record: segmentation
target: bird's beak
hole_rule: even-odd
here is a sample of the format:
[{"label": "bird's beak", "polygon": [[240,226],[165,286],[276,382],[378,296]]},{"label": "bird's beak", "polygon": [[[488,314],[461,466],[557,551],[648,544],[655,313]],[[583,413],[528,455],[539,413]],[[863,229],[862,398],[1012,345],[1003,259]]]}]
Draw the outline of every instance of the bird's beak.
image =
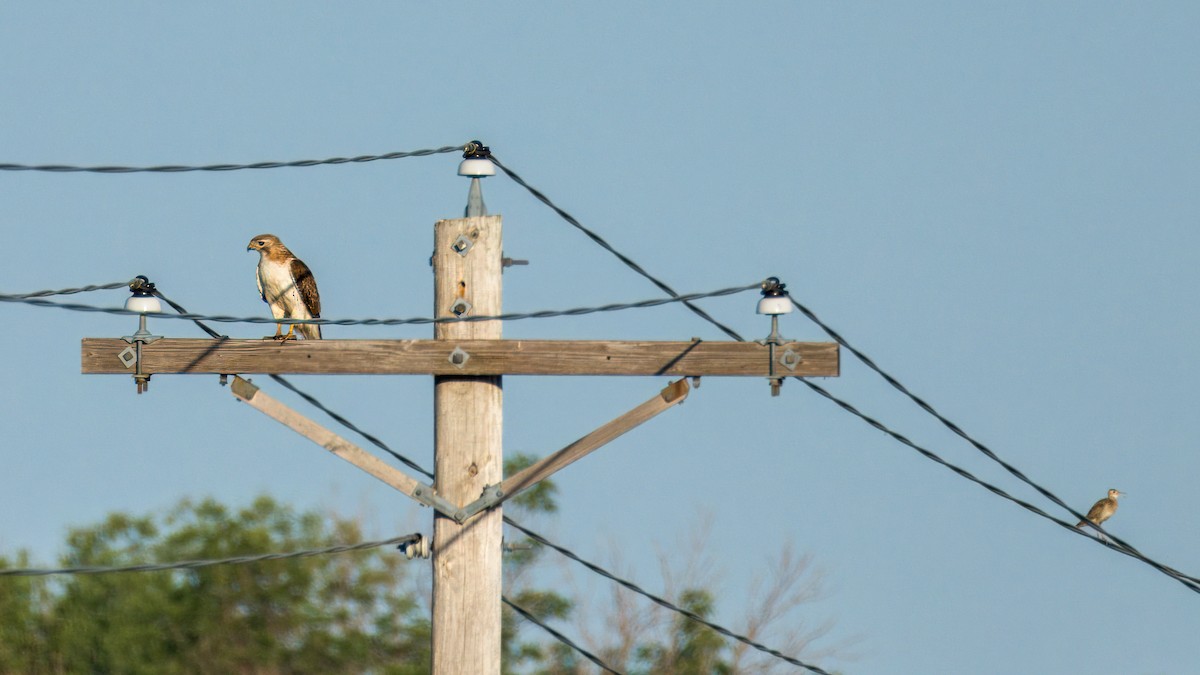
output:
[{"label": "bird's beak", "polygon": [[252,245],[248,245],[246,249],[247,251],[251,251],[254,250]]}]

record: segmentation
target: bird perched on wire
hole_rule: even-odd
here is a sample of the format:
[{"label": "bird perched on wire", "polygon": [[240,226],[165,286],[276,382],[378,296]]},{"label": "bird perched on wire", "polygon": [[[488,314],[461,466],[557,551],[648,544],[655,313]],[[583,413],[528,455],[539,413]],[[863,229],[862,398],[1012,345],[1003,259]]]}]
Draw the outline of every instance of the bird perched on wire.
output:
[{"label": "bird perched on wire", "polygon": [[[315,319],[320,317],[320,299],[315,279],[309,267],[292,253],[274,234],[263,234],[253,237],[247,247],[247,251],[259,251],[260,258],[256,271],[256,278],[260,297],[268,304],[275,319]],[[319,324],[290,324],[286,335],[282,335],[282,324],[277,324],[276,335],[263,337],[282,341],[294,339],[296,328],[305,339],[321,339],[321,329]]]},{"label": "bird perched on wire", "polygon": [[1117,511],[1118,505],[1118,497],[1125,495],[1115,489],[1109,489],[1107,497],[1096,502],[1087,513],[1085,521],[1080,521],[1075,527],[1084,528],[1088,521],[1095,525],[1099,525],[1107,520]]}]

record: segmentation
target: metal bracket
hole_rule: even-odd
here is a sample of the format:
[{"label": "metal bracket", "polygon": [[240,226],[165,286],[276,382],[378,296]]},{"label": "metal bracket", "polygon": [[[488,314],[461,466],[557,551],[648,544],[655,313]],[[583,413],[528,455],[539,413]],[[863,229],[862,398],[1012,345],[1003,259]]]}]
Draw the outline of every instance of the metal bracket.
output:
[{"label": "metal bracket", "polygon": [[148,384],[151,376],[142,372],[141,362],[142,354],[142,346],[160,340],[162,336],[153,335],[146,329],[146,314],[139,314],[139,329],[132,335],[121,338],[130,345],[118,353],[117,357],[126,368],[134,368],[135,372],[133,376],[138,394],[144,393],[148,388]]},{"label": "metal bracket", "polygon": [[457,345],[454,350],[450,353],[448,360],[451,364],[460,369],[464,368],[467,362],[470,358],[470,354]]},{"label": "metal bracket", "polygon": [[117,357],[127,369],[133,367],[138,362],[137,353],[133,345],[130,345],[117,354]]},{"label": "metal bracket", "polygon": [[453,250],[461,256],[465,257],[474,244],[472,240],[464,235],[460,235],[451,245],[451,249]]},{"label": "metal bracket", "polygon": [[780,356],[779,363],[789,370],[794,371],[798,367],[802,360],[802,356],[788,347]]},{"label": "metal bracket", "polygon": [[466,518],[460,519],[458,516],[460,509],[436,493],[436,491],[432,486],[417,481],[417,485],[410,494],[413,499],[424,505],[431,507],[436,511],[461,523]]},{"label": "metal bracket", "polygon": [[464,298],[460,297],[455,299],[448,311],[456,317],[461,318],[469,314],[473,307],[471,303]]},{"label": "metal bracket", "polygon": [[[463,507],[455,516],[455,520],[461,523],[473,516],[498,504],[504,500],[505,494],[501,487],[501,483],[485,486],[481,497]],[[461,519],[457,516],[461,514]]]}]

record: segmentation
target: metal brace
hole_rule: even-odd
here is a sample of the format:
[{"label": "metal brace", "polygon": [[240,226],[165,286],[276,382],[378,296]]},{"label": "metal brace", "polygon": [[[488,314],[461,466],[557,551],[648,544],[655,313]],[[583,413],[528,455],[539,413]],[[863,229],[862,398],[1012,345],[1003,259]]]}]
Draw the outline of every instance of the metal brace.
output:
[{"label": "metal brace", "polygon": [[461,510],[450,502],[438,495],[433,487],[427,484],[418,482],[418,486],[412,492],[411,497],[417,501],[432,508],[436,511],[447,517],[454,519],[461,524],[466,517],[460,519],[459,514]]},{"label": "metal brace", "polygon": [[[503,500],[505,496],[504,492],[500,488],[499,484],[484,486],[481,497],[463,507],[454,517],[460,524],[466,520],[481,512],[490,508]],[[461,513],[461,519],[458,517]]]}]

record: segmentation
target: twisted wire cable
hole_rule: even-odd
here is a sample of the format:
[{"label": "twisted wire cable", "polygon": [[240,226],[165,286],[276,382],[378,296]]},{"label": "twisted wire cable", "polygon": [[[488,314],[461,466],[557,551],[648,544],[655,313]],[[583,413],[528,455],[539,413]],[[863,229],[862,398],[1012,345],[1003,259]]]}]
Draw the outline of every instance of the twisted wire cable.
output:
[{"label": "twisted wire cable", "polygon": [[[946,460],[935,453],[916,444],[901,434],[892,430],[873,418],[860,411],[851,404],[838,398],[820,386],[803,378],[795,377],[814,391],[893,439],[915,450],[926,458],[944,466],[960,476],[977,484],[1000,497],[1012,502],[1031,512],[1048,520],[1073,533],[1097,542],[1112,550],[1138,560],[1178,581],[1191,591],[1200,593],[1200,580],[1161,564],[1149,558],[1132,547],[1091,536],[1071,523],[1055,517],[1036,506],[1011,495],[1000,488],[978,478],[966,470]],[[1111,538],[1101,527],[1095,528]]]},{"label": "twisted wire cable", "polygon": [[434,475],[410,459],[394,451],[381,440],[375,436],[363,430],[344,417],[329,408],[313,396],[303,391],[282,376],[270,373],[269,377],[294,393],[310,404],[322,411],[336,422],[360,435],[369,442],[387,453],[406,466],[426,476],[432,481]]},{"label": "twisted wire cable", "polygon": [[[155,314],[155,318],[233,323],[301,325],[306,324],[346,326],[388,326],[490,321],[512,321],[530,319],[541,319],[650,308],[675,303],[687,303],[692,300],[731,295],[758,288],[759,282],[709,291],[622,303],[612,303],[600,306],[580,307],[563,310],[542,310],[531,312],[455,317],[436,317],[344,319],[277,319],[259,316],[244,317],[187,313],[167,314]],[[129,316],[140,316],[142,312],[114,307],[103,307],[78,303],[55,302],[26,294],[10,294],[0,293],[0,302],[21,303],[39,307],[63,309],[63,310]]]},{"label": "twisted wire cable", "polygon": [[[281,375],[269,374],[271,378],[332,418],[339,423],[357,433],[377,447],[383,450],[405,465],[426,475],[432,480],[433,475],[408,458],[394,451],[379,439],[361,429],[344,417],[327,407],[317,399],[294,385]],[[153,293],[169,305],[180,314],[187,314],[187,310],[179,304],[168,298],[156,289]],[[221,335],[200,320],[194,320],[195,324],[212,337],[218,339],[225,337]]]},{"label": "twisted wire cable", "polygon": [[[1072,515],[1076,522],[1082,522],[1109,538],[1116,548],[1122,549],[1133,557],[1143,561],[1192,587],[1200,585],[1200,578],[1188,575],[1156,562],[1141,553],[1133,546],[1088,520],[1086,516],[1071,507],[1055,494],[1029,478],[1021,471],[1001,458],[988,447],[975,439],[954,423],[942,415],[928,403],[880,367],[867,355],[854,347],[834,329],[822,321],[809,309],[789,296],[793,305],[827,334],[832,339],[852,353],[856,358],[920,407],[991,460],[998,464],[1011,474]],[[800,380],[819,393],[886,433],[893,434],[837,399],[824,390],[804,380]],[[1081,533],[1077,528],[1070,526],[1073,531]]]},{"label": "twisted wire cable", "polygon": [[[504,516],[504,522],[537,541],[628,589],[643,596],[661,606],[707,626],[721,634],[738,640],[754,648],[798,666],[804,667],[819,675],[829,675],[825,670],[809,665],[751,640],[705,619],[658,596],[651,594],[633,583],[616,576],[565,548],[526,528],[508,516]],[[432,479],[435,475],[408,458],[400,455],[380,440],[364,432],[344,417],[330,410],[311,395],[305,394],[293,385],[288,385],[289,389],[299,394],[306,400],[325,412],[340,424],[364,437],[408,466]]]},{"label": "twisted wire cable", "polygon": [[628,267],[648,280],[665,293],[679,299],[689,309],[734,339],[739,339],[733,329],[718,321],[702,309],[691,302],[692,298],[681,297],[677,292],[663,281],[648,272],[636,262],[616,249],[597,233],[586,227],[570,214],[550,200],[546,195],[529,184],[515,172],[509,168],[492,154],[490,160],[515,182],[526,189],[536,198],[554,211],[567,222],[586,235],[590,239],[613,255]]},{"label": "twisted wire cable", "polygon": [[529,611],[521,607],[512,601],[506,596],[502,596],[501,601],[525,619],[541,628],[558,641],[573,649],[605,671],[617,675],[625,675],[608,665],[599,658],[547,624],[539,619]]},{"label": "twisted wire cable", "polygon": [[726,637],[736,640],[755,649],[799,667],[804,668],[818,675],[831,675],[816,665],[806,663],[733,632],[663,598],[647,591],[633,583],[616,576],[603,568],[580,557],[568,549],[555,544],[538,534],[517,523],[508,516],[503,516],[504,522],[534,540],[556,551],[562,555],[582,565],[589,570],[616,583],[621,586],[640,595],[669,610],[675,612],[707,627]]},{"label": "twisted wire cable", "polygon": [[[271,378],[329,416],[340,424],[357,433],[407,466],[433,479],[434,475],[415,462],[394,451],[381,440],[363,430],[344,417],[330,409],[313,396],[303,391],[282,376],[271,374]],[[553,637],[582,655],[606,671],[621,674],[611,668],[597,657],[504,596],[502,601],[527,620],[540,627]],[[180,314],[187,314],[186,309],[156,290],[154,294],[167,303]],[[213,338],[223,337],[197,319],[196,324]],[[420,535],[411,535],[402,541],[398,540],[393,543],[399,544],[406,543],[419,539]]]},{"label": "twisted wire cable", "polygon": [[393,152],[383,154],[289,161],[268,161],[246,164],[174,165],[147,166],[143,167],[115,166],[31,165],[12,163],[0,163],[0,170],[9,171],[25,171],[63,173],[90,173],[113,174],[140,173],[177,173],[203,171],[210,172],[217,172],[253,169],[269,169],[291,167],[306,167],[370,162],[424,156],[462,151],[466,144],[436,148]]},{"label": "twisted wire cable", "polygon": [[60,295],[67,295],[102,290],[110,290],[129,286],[130,281],[121,281],[104,284],[90,285],[81,287],[52,290],[44,290],[28,293],[11,295],[14,301]]},{"label": "twisted wire cable", "polygon": [[0,576],[24,577],[29,576],[64,575],[85,575],[194,569],[222,565],[245,564],[276,560],[294,559],[359,551],[387,546],[408,544],[420,539],[420,534],[412,534],[379,541],[372,541],[349,545],[339,545],[321,548],[291,552],[228,557],[227,558],[191,560],[165,563],[153,563],[122,566],[82,566],[52,569],[0,569]]},{"label": "twisted wire cable", "polygon": [[[1112,540],[1116,545],[1103,541],[1098,537],[1089,537],[1111,549],[1127,554],[1176,579],[1192,590],[1197,590],[1200,580],[1154,561],[1123,540],[1108,535],[1102,528],[1091,523],[1083,515],[1071,508],[1062,500],[1028,478],[1021,472],[1002,460],[990,450],[970,437],[956,425],[937,413],[934,409],[876,366],[870,359],[847,343],[835,332],[816,319],[815,315],[792,299],[797,308],[824,329],[828,334],[888,381],[915,401],[920,406],[988,456],[1049,499]],[[669,286],[613,247],[597,234],[586,228],[567,212],[556,205],[542,193],[534,188],[492,155],[491,160],[516,182],[553,210],[570,224],[583,232],[603,248],[607,250],[632,269],[668,293],[672,292]],[[683,303],[693,312],[737,341],[746,341],[740,334],[716,320],[701,309],[690,303]],[[833,401],[839,401],[822,389],[802,378],[796,378]],[[927,457],[958,471],[962,470],[931,453]],[[859,413],[851,406],[838,404],[847,411],[854,412],[866,421],[872,419]],[[979,484],[998,494],[1004,493],[993,486],[977,480]],[[1072,526],[1072,531],[1083,534]],[[892,436],[898,440],[903,436]]]}]

